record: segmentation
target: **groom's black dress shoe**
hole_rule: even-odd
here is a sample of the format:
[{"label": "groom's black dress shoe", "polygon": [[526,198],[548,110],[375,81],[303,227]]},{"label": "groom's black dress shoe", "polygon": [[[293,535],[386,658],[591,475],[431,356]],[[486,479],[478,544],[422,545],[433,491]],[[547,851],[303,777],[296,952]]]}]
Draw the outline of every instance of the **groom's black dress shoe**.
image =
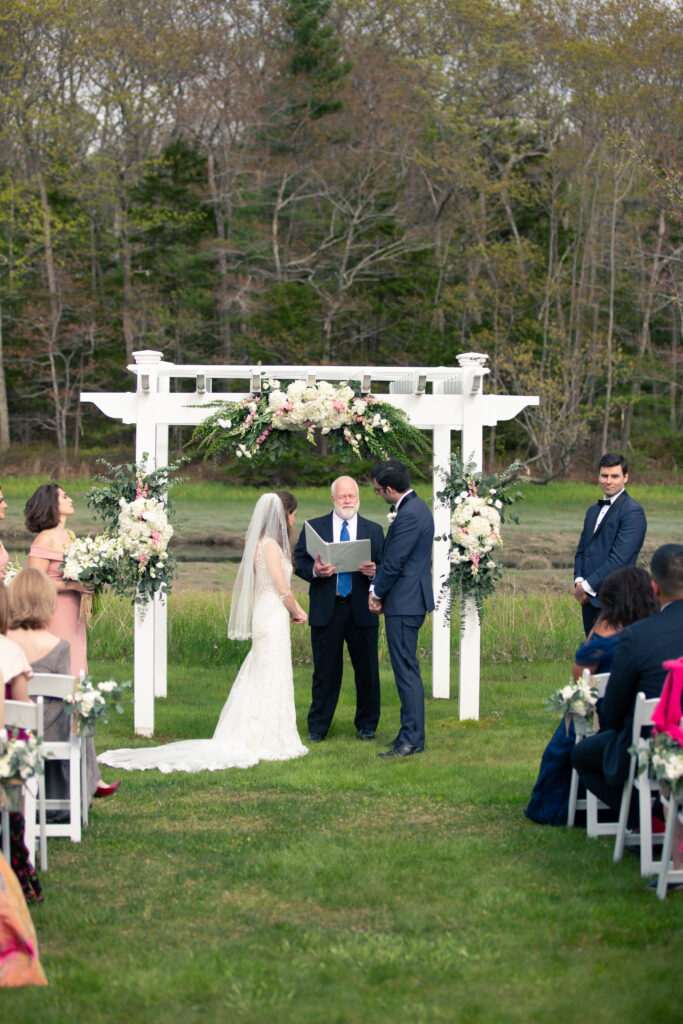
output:
[{"label": "groom's black dress shoe", "polygon": [[375,731],[367,729],[362,729],[358,730],[358,740],[373,740],[375,737]]},{"label": "groom's black dress shoe", "polygon": [[313,733],[309,733],[307,737],[307,742],[318,743],[323,742],[325,737],[319,734]]},{"label": "groom's black dress shoe", "polygon": [[403,757],[408,756],[422,752],[424,748],[408,744],[402,743],[393,746],[385,752],[377,755],[378,757],[385,758],[398,756]]}]

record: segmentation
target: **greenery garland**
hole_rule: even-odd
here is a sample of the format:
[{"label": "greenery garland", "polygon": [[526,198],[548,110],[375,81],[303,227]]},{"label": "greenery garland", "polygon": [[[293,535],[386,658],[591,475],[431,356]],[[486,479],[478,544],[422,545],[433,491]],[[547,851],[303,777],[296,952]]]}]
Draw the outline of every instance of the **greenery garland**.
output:
[{"label": "greenery garland", "polygon": [[431,451],[430,442],[421,431],[411,425],[403,411],[371,394],[363,395],[356,384],[342,383],[335,385],[323,380],[311,385],[304,381],[294,381],[283,387],[276,379],[263,380],[262,392],[251,394],[239,402],[219,401],[204,407],[216,410],[196,427],[189,444],[195,446],[207,458],[225,453],[249,460],[256,457],[278,464],[283,454],[291,451],[300,435],[304,433],[309,443],[315,444],[318,435],[326,436],[329,452],[381,460],[398,457],[411,468],[416,469],[405,452],[410,447],[426,454]]},{"label": "greenery garland", "polygon": [[[442,585],[439,601],[445,600],[448,615],[453,601],[457,596],[474,598],[478,614],[481,619],[484,600],[493,593],[502,574],[502,564],[491,555],[495,547],[502,547],[500,528],[506,517],[515,522],[520,522],[515,514],[506,514],[507,507],[522,499],[521,492],[512,490],[523,467],[518,463],[513,463],[499,476],[495,474],[486,475],[476,470],[473,461],[465,465],[457,456],[452,456],[450,472],[443,471],[444,487],[436,497],[451,510],[450,533],[438,539],[449,541],[450,571]],[[464,600],[461,604],[461,615],[464,615]]]}]

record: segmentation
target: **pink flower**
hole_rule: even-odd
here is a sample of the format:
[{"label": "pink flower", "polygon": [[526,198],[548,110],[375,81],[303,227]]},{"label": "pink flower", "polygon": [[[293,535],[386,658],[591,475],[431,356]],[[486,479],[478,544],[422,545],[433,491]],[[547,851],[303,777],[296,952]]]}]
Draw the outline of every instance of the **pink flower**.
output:
[{"label": "pink flower", "polygon": [[152,534],[152,540],[155,545],[158,545],[161,539],[161,535],[159,531],[153,529]]}]

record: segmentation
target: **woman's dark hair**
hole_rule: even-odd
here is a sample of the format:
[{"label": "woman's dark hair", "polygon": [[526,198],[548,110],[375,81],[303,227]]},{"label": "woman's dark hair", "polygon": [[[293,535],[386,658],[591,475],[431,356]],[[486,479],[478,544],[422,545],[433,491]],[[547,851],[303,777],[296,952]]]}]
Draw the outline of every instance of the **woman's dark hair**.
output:
[{"label": "woman's dark hair", "polygon": [[60,485],[54,482],[39,486],[27,502],[24,510],[25,524],[28,531],[37,534],[44,530],[56,527],[60,520],[58,508]]},{"label": "woman's dark hair", "polygon": [[7,632],[9,621],[9,600],[7,592],[7,588],[4,584],[0,583],[0,634],[5,635]]},{"label": "woman's dark hair", "polygon": [[[274,493],[280,498],[286,515],[296,510],[298,506],[298,502],[296,498],[291,492],[283,490],[279,490]],[[293,528],[287,522],[287,530],[293,567],[295,565],[293,555],[296,539]]]},{"label": "woman's dark hair", "polygon": [[606,577],[600,588],[599,595],[602,606],[598,621],[603,621],[618,629],[624,628],[659,611],[659,604],[652,591],[650,574],[644,569],[631,565],[616,569]]}]

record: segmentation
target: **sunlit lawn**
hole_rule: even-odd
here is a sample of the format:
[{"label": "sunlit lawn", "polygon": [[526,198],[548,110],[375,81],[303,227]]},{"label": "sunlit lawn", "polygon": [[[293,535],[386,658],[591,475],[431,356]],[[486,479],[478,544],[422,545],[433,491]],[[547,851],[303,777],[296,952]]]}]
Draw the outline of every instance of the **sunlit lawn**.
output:
[{"label": "sunlit lawn", "polygon": [[[8,1021],[170,1022],[175,1021],[293,1022],[510,1021],[672,1021],[677,1019],[683,910],[680,895],[661,902],[643,888],[635,856],[613,866],[610,840],[589,841],[582,830],[534,826],[522,816],[543,746],[555,722],[541,705],[558,678],[554,664],[485,665],[480,722],[459,723],[456,702],[427,700],[427,750],[416,758],[382,761],[375,754],[396,732],[398,705],[390,672],[383,671],[383,714],[377,742],[361,743],[354,737],[352,686],[347,685],[330,737],[299,760],[219,773],[184,774],[128,773],[116,797],[93,804],[91,823],[80,845],[51,839],[45,903],[33,911],[50,987],[3,994],[3,1013]],[[168,699],[157,702],[157,741],[210,734],[233,674],[234,668],[171,668]],[[135,743],[130,709],[98,736],[98,748]],[[296,669],[297,720],[304,735],[310,681],[308,665]],[[100,677],[126,675],[126,665],[103,663],[93,666]]]}]

